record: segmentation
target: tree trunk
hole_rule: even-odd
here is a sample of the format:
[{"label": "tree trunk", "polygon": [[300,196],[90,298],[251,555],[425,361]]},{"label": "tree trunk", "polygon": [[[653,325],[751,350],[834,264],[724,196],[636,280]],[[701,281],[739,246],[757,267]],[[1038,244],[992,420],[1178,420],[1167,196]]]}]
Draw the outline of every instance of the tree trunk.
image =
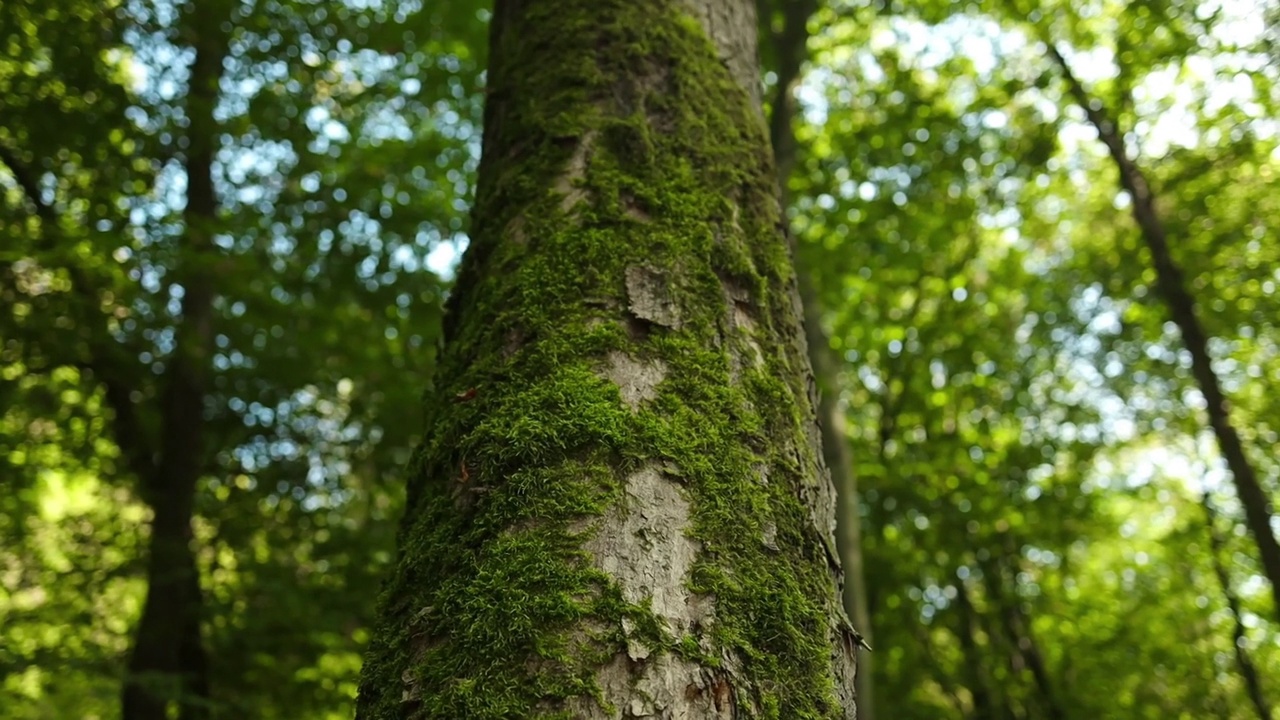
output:
[{"label": "tree trunk", "polygon": [[1245,514],[1246,524],[1258,547],[1264,573],[1270,582],[1275,614],[1280,618],[1280,544],[1272,528],[1272,503],[1260,482],[1230,417],[1229,403],[1222,389],[1208,350],[1208,337],[1198,317],[1194,298],[1186,287],[1182,271],[1172,256],[1164,225],[1155,207],[1155,198],[1145,175],[1128,154],[1123,141],[1124,135],[1097,99],[1090,96],[1053,43],[1046,39],[1050,56],[1060,69],[1075,102],[1083,109],[1117,167],[1122,186],[1131,197],[1134,219],[1151,254],[1157,280],[1157,290],[1163,299],[1191,357],[1192,374],[1205,400],[1207,416],[1223,457],[1231,473],[1237,493]]},{"label": "tree trunk", "polygon": [[1218,529],[1217,515],[1209,494],[1205,493],[1201,497],[1210,539],[1210,554],[1216,577],[1221,587],[1233,620],[1233,631],[1232,640],[1237,663],[1248,695],[1260,720],[1271,720],[1272,715],[1264,694],[1258,670],[1249,655],[1247,648],[1247,632],[1240,601],[1233,588],[1227,568],[1222,558],[1226,543]]},{"label": "tree trunk", "polygon": [[[864,636],[863,648],[872,647],[872,632],[864,578],[861,539],[861,519],[857,481],[839,395],[838,361],[833,355],[822,321],[822,305],[811,275],[797,251],[795,255],[810,362],[819,388],[818,416],[823,453],[837,496],[836,540],[843,571],[842,606],[857,630]],[[808,22],[818,6],[815,0],[782,0],[783,28],[772,37],[777,63],[777,87],[769,120],[770,134],[784,208],[788,203],[788,182],[796,160],[796,142],[792,125],[796,112],[793,94],[807,52]],[[860,720],[874,720],[871,654],[866,651],[859,653],[855,687]]]},{"label": "tree trunk", "polygon": [[1015,715],[1005,702],[996,703],[990,688],[992,684],[986,665],[987,660],[978,641],[981,626],[977,611],[972,602],[967,580],[957,578],[954,586],[957,591],[956,601],[959,617],[959,626],[954,630],[961,648],[966,684],[972,699],[972,710],[966,715],[973,720],[1005,720]]},{"label": "tree trunk", "polygon": [[752,0],[498,0],[493,19],[483,154],[471,238],[446,321],[446,346],[410,484],[397,570],[384,593],[381,617],[363,673],[357,712],[359,718],[668,717],[852,718],[856,636],[839,611],[834,541],[835,503],[814,419],[815,395],[758,92]]},{"label": "tree trunk", "polygon": [[144,496],[153,511],[147,568],[148,589],[134,640],[122,693],[122,720],[168,720],[170,707],[178,707],[180,720],[198,720],[210,716],[209,668],[201,632],[202,596],[191,525],[204,455],[204,393],[213,339],[212,322],[213,287],[209,257],[217,204],[212,173],[217,126],[214,114],[225,46],[217,38],[218,15],[210,13],[208,1],[190,12],[185,28],[196,44],[186,111],[190,120],[185,167],[188,182],[183,263],[176,271],[183,288],[182,316],[176,331],[175,350],[169,360],[161,402],[162,424],[159,434],[159,454],[151,468],[140,475]]},{"label": "tree trunk", "polygon": [[[1030,623],[1019,606],[1019,599],[1015,592],[1012,598],[1003,591],[1006,575],[1003,562],[998,560],[984,571],[985,586],[1003,625],[1004,632],[1010,644],[1011,658],[1010,667],[1016,674],[1020,668],[1029,672],[1037,689],[1043,710],[1050,720],[1065,720],[1067,712],[1057,699],[1047,665],[1031,633]],[[1011,573],[1015,578],[1017,574],[1016,567]]]}]

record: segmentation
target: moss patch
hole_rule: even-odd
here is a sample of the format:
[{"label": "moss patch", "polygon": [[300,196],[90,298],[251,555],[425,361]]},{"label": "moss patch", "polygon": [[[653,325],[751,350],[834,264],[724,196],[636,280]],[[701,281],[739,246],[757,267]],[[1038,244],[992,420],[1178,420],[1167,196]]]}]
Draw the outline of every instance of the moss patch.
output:
[{"label": "moss patch", "polygon": [[[496,14],[484,153],[471,239],[450,310],[447,346],[428,411],[428,432],[415,462],[397,572],[383,595],[383,619],[365,668],[358,713],[361,718],[511,718],[567,716],[558,701],[597,693],[594,671],[626,646],[624,627],[654,653],[669,652],[713,667],[732,657],[741,714],[792,719],[837,717],[828,634],[835,600],[831,571],[803,498],[819,470],[801,421],[811,420],[789,264],[762,120],[720,62],[697,22],[682,14],[674,0],[530,0]],[[702,544],[689,589],[715,597],[715,620],[704,637],[674,636],[646,605],[625,602],[611,578],[596,569],[581,548],[594,520],[624,500],[623,478],[645,464],[660,464],[679,478],[691,503],[690,535]],[[610,350],[660,363],[666,371],[655,395],[634,412],[600,371]],[[629,308],[627,269],[642,267],[663,277],[663,295],[680,319],[638,317]],[[566,204],[565,183],[579,199]]]}]

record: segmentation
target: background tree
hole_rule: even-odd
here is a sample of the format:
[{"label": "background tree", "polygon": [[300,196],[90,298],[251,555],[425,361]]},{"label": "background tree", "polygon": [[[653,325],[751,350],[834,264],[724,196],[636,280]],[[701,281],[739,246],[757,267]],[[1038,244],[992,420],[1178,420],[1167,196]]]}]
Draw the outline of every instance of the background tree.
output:
[{"label": "background tree", "polygon": [[[404,460],[419,407],[407,388],[434,353],[441,281],[421,268],[429,251],[459,230],[475,101],[464,92],[479,71],[467,39],[480,18],[434,9],[274,3],[127,4],[15,2],[0,9],[0,26],[13,49],[0,64],[7,109],[0,125],[5,204],[4,281],[5,455],[7,562],[4,655],[8,712],[78,716],[101,712],[119,686],[120,653],[135,645],[124,709],[126,717],[156,717],[178,702],[191,717],[212,711],[265,716],[335,711],[353,694],[369,591],[390,555],[389,519],[399,508],[393,473]],[[406,147],[421,148],[419,164],[394,163]],[[104,693],[50,693],[58,687],[101,688]],[[449,113],[447,130],[417,120]],[[160,600],[138,614],[147,587]],[[382,227],[394,208],[399,223]],[[195,590],[196,567],[206,592]]]},{"label": "background tree", "polygon": [[[856,686],[858,713],[861,720],[873,720],[875,716],[871,673],[873,632],[868,609],[861,543],[862,537],[857,478],[847,438],[838,378],[839,359],[831,352],[829,337],[823,323],[824,311],[811,271],[803,263],[807,256],[796,254],[799,290],[804,310],[804,323],[809,356],[819,391],[817,410],[824,457],[837,494],[836,542],[845,577],[842,593],[843,609],[863,637],[858,659]],[[806,57],[810,34],[808,25],[818,6],[815,1],[784,2],[759,4],[762,27],[768,40],[762,52],[774,90],[768,110],[770,136],[784,204],[790,203],[789,182],[797,162],[794,94]]]},{"label": "background tree", "polygon": [[[852,335],[845,341],[850,371],[852,433],[867,440],[855,446],[872,532],[865,540],[870,578],[906,568],[902,580],[869,583],[874,627],[901,629],[876,643],[893,715],[1109,717],[1214,712],[1257,716],[1231,661],[1232,622],[1212,573],[1201,516],[1191,512],[1201,486],[1220,493],[1218,470],[1198,463],[1194,397],[1181,391],[1189,375],[1176,363],[1153,367],[1150,361],[1170,357],[1161,314],[1138,313],[1150,282],[1127,254],[1133,227],[1126,204],[1087,173],[1104,167],[1082,142],[1069,97],[1052,95],[1054,67],[1026,25],[1055,20],[1053,36],[1115,49],[1116,81],[1153,100],[1167,91],[1156,79],[1181,67],[1209,68],[1211,74],[1184,80],[1214,117],[1180,116],[1192,130],[1171,148],[1167,122],[1154,145],[1173,159],[1206,142],[1246,153],[1273,84],[1239,31],[1244,20],[1198,8],[1119,4],[1081,12],[1044,5],[1011,11],[971,7],[963,17],[928,5],[873,20],[853,6],[834,6],[829,17],[851,12],[856,23],[824,22],[830,49],[817,55],[807,115],[814,122],[808,213],[819,222],[807,233],[831,273],[832,308],[850,307]],[[914,255],[884,257],[896,244],[906,252],[932,241],[954,244],[970,221],[980,231],[978,249],[1020,260],[1003,267],[979,258],[948,283],[908,285],[886,314],[875,314],[895,269],[910,267]],[[1252,574],[1253,560],[1237,555],[1237,571],[1251,589],[1248,647],[1266,648],[1275,631],[1259,620],[1269,588]],[[946,414],[947,404],[990,383],[987,370],[1001,383],[1020,376],[1033,380]],[[974,325],[961,331],[953,311],[930,323],[930,304],[977,304]],[[1045,457],[1003,460],[993,449],[1003,436]],[[978,543],[973,564],[951,565],[950,557],[993,529],[996,543]],[[1043,353],[1044,364],[1016,374],[998,358]],[[923,450],[914,473],[889,462],[914,440]],[[1248,255],[1248,234],[1226,232],[1217,251]],[[973,423],[969,440],[950,455],[939,438]],[[964,531],[938,529],[940,542],[909,555],[948,516]],[[925,359],[939,331],[959,352]],[[989,421],[1002,410],[1021,418],[1001,434]],[[1138,334],[1137,317],[1156,318],[1155,342]],[[1186,619],[1173,634],[1142,631],[1174,621],[1163,610]],[[1232,284],[1242,277],[1224,268],[1201,278]],[[1135,650],[1144,657],[1141,672],[1119,667]],[[968,159],[963,144],[943,127],[975,138]],[[995,295],[985,281],[1001,286],[1018,289],[1018,297]],[[913,200],[940,184],[949,190],[917,205]],[[1236,312],[1215,299],[1215,322]],[[879,395],[881,420],[862,412]],[[1139,108],[1170,114],[1163,98]],[[1239,366],[1265,376],[1257,356]],[[938,485],[962,491],[964,498],[936,494]],[[1090,72],[1112,78],[1106,58]],[[1177,245],[1193,258],[1194,235]],[[853,158],[884,158],[868,167],[852,164]],[[1152,54],[1131,53],[1140,36]],[[967,482],[963,468],[975,460],[980,467]],[[922,684],[920,668],[928,668],[935,684]],[[919,413],[898,413],[917,401],[924,405]],[[1182,693],[1191,685],[1204,689],[1195,699]],[[1201,677],[1190,685],[1162,678]],[[1248,92],[1228,87],[1248,77]],[[1254,162],[1275,162],[1268,148]],[[1020,267],[1023,280],[1002,274]],[[1014,494],[986,494],[1002,485]],[[1135,125],[1150,134],[1153,121]]]}]

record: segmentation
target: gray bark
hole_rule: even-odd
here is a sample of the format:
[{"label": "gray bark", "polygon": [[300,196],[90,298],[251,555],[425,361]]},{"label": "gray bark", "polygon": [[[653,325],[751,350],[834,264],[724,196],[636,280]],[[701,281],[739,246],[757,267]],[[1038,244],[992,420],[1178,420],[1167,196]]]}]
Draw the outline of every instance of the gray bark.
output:
[{"label": "gray bark", "polygon": [[[858,484],[840,399],[839,361],[831,351],[829,339],[823,327],[823,306],[810,272],[798,251],[795,255],[810,360],[819,389],[818,415],[824,457],[833,481],[837,498],[836,541],[843,572],[842,599],[843,608],[862,638],[855,684],[859,716],[863,720],[874,720],[872,668],[873,658],[867,649],[874,646],[866,589],[861,539],[862,535]],[[784,207],[788,196],[787,186],[796,158],[796,142],[792,125],[796,111],[793,93],[804,60],[807,56],[808,22],[817,7],[815,0],[783,0],[783,28],[772,37],[777,60],[777,87],[769,120],[770,134]]]},{"label": "gray bark", "polygon": [[357,711],[360,718],[617,718],[854,717],[855,634],[838,609],[834,493],[821,456],[815,392],[758,95],[754,11],[750,0],[510,0],[498,2],[493,21],[484,147],[469,247],[448,310],[444,351],[409,492],[397,571],[384,594],[380,620],[363,673]]}]

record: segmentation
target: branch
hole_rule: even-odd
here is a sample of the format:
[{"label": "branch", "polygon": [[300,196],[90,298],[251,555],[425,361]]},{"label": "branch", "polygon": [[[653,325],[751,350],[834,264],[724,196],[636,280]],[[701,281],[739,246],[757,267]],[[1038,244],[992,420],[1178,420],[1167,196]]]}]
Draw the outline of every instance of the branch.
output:
[{"label": "branch", "polygon": [[6,165],[20,188],[35,208],[37,216],[43,220],[51,223],[56,222],[56,217],[53,207],[42,200],[40,191],[36,176],[22,162],[13,151],[0,143],[0,163]]},{"label": "branch", "polygon": [[[1074,74],[1065,58],[1052,41],[1045,40],[1050,57],[1058,67],[1067,85],[1069,94],[1078,106],[1084,111],[1089,122],[1095,128],[1120,172],[1122,187],[1133,196],[1135,207],[1150,206],[1153,202],[1153,195],[1145,176],[1129,156],[1125,147],[1122,134],[1101,101],[1090,95],[1084,86]],[[1143,223],[1145,219],[1139,219],[1139,224]]]},{"label": "branch", "polygon": [[1240,601],[1232,586],[1229,573],[1222,560],[1222,555],[1227,543],[1217,528],[1217,512],[1207,489],[1201,496],[1201,503],[1205,513],[1210,540],[1210,551],[1215,573],[1230,612],[1234,621],[1234,626],[1232,639],[1237,663],[1251,700],[1260,720],[1270,720],[1271,712],[1264,695],[1257,670],[1247,651],[1247,630],[1242,618],[1243,614]]},{"label": "branch", "polygon": [[[90,372],[103,384],[108,405],[114,410],[113,436],[125,458],[129,469],[142,480],[145,488],[147,479],[154,473],[154,462],[149,442],[132,400],[133,389],[121,373],[111,372],[114,366],[105,359],[114,352],[108,343],[94,337],[89,342],[89,360],[71,363],[81,370]],[[7,146],[0,144],[0,162],[5,165],[34,208],[37,216],[50,228],[57,228],[58,218],[55,208],[42,200],[36,174]],[[87,275],[79,267],[68,265],[73,285],[81,299],[91,309],[98,300]],[[53,230],[44,232],[42,245],[51,246]]]},{"label": "branch", "polygon": [[1208,347],[1209,337],[1197,314],[1195,298],[1187,288],[1182,269],[1173,258],[1164,224],[1156,211],[1154,198],[1145,176],[1125,150],[1121,135],[1099,100],[1090,97],[1054,44],[1046,39],[1049,55],[1059,67],[1072,97],[1083,109],[1109,151],[1118,168],[1122,187],[1131,194],[1133,217],[1151,254],[1159,293],[1163,296],[1172,320],[1179,329],[1192,361],[1192,374],[1205,401],[1209,424],[1217,439],[1221,453],[1231,472],[1238,496],[1244,509],[1248,527],[1257,544],[1264,572],[1270,583],[1276,612],[1280,614],[1280,543],[1272,528],[1271,499],[1259,480],[1239,434],[1231,420],[1229,403],[1214,369]]}]

